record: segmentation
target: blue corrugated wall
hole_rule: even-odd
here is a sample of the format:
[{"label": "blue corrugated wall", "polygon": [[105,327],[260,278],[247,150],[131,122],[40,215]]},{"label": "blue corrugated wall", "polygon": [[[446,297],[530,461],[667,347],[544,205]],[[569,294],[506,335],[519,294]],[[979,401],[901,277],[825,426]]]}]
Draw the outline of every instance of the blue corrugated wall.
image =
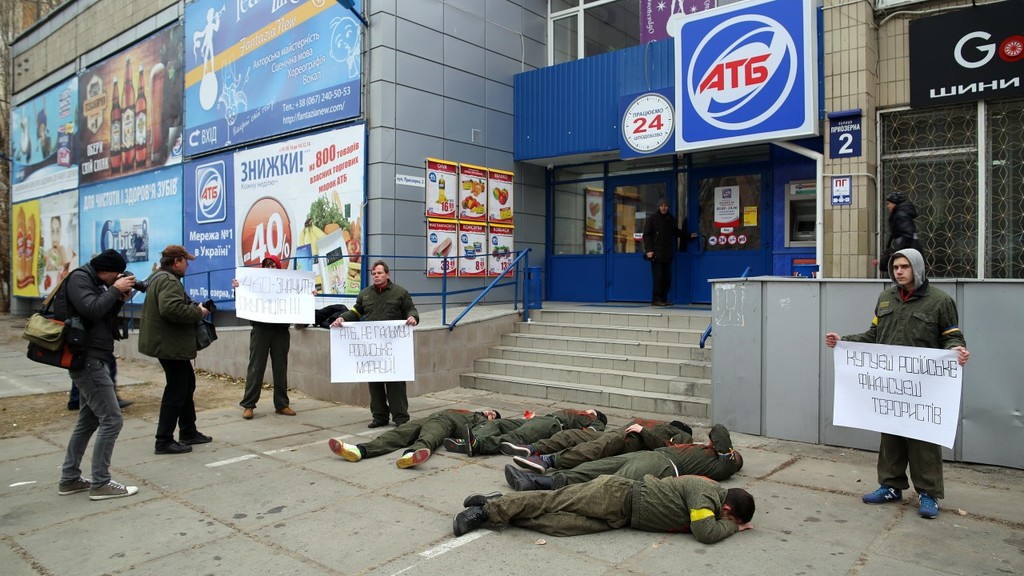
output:
[{"label": "blue corrugated wall", "polygon": [[618,149],[619,97],[626,95],[674,86],[674,64],[673,41],[668,39],[519,74],[514,77],[514,159],[520,161]]}]

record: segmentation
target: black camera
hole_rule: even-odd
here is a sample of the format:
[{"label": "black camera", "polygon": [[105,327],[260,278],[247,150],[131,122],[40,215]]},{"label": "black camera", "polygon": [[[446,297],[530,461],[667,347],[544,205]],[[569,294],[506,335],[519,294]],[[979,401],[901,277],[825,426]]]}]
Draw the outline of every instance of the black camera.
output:
[{"label": "black camera", "polygon": [[[135,283],[133,287],[136,291],[145,293],[148,287],[148,283],[142,280],[136,279]],[[119,277],[135,277],[134,273],[130,271],[127,271]]]}]

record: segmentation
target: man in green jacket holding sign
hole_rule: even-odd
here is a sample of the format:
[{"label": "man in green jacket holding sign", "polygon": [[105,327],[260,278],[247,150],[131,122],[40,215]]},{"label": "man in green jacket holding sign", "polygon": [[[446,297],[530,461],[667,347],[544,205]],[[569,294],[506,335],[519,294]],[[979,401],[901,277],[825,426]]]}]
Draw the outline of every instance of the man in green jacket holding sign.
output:
[{"label": "man in green jacket holding sign", "polygon": [[[953,299],[943,291],[930,288],[926,275],[923,256],[915,248],[896,251],[888,263],[890,277],[897,284],[883,291],[877,301],[871,326],[864,333],[842,336],[831,331],[825,335],[825,344],[832,349],[840,339],[845,341],[953,350],[957,352],[957,362],[964,367],[970,356],[959,324],[957,308]],[[861,498],[865,503],[880,504],[901,501],[903,491],[909,488],[907,473],[908,464],[915,488],[919,494],[919,514],[926,518],[936,518],[940,511],[936,500],[944,497],[941,445],[882,432],[877,465],[879,488]]]},{"label": "man in green jacket holding sign", "polygon": [[[345,322],[362,321],[382,321],[405,320],[407,325],[415,327],[420,319],[409,292],[404,288],[390,281],[390,274],[388,266],[384,261],[378,260],[372,265],[371,274],[373,284],[360,292],[354,306],[344,313],[331,324],[332,327],[343,327]],[[370,382],[369,385],[372,420],[368,427],[375,428],[388,424],[389,413],[395,425],[402,425],[409,421],[406,382],[402,382]]]}]

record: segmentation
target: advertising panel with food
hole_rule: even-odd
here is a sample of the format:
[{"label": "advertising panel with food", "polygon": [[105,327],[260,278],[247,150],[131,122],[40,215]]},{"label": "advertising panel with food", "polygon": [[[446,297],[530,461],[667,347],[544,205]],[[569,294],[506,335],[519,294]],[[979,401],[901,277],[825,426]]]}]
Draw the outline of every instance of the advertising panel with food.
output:
[{"label": "advertising panel with food", "polygon": [[604,230],[604,191],[599,189],[585,188],[585,234],[601,236]]},{"label": "advertising panel with food", "polygon": [[426,217],[431,218],[439,218],[454,219],[456,215],[456,204],[458,200],[458,168],[456,163],[427,157],[426,164],[425,196],[426,202]]},{"label": "advertising panel with food", "polygon": [[488,276],[499,276],[503,274],[511,276],[511,264],[514,258],[514,227],[493,224],[489,226],[488,243],[489,248],[488,259]]},{"label": "advertising panel with food", "polygon": [[[185,149],[189,156],[247,142],[360,116],[362,28],[357,16],[337,2],[320,0],[294,0],[273,2],[206,0],[185,3],[185,104],[186,114]],[[354,11],[362,12],[362,0],[354,0]]]},{"label": "advertising panel with food", "polygon": [[460,223],[458,234],[459,262],[458,267],[458,276],[463,277],[480,277],[486,275],[487,259],[487,224]]},{"label": "advertising panel with food", "polygon": [[485,222],[487,217],[487,182],[488,172],[486,168],[461,163],[460,168],[459,203],[458,220],[463,221],[472,221]]},{"label": "advertising panel with food", "polygon": [[41,256],[39,236],[40,220],[39,213],[40,203],[37,199],[12,206],[13,221],[12,226],[11,258],[12,264],[12,295],[20,297],[37,297],[39,293],[39,267]]},{"label": "advertising panel with food", "polygon": [[81,118],[79,134],[80,166],[80,182],[86,184],[126,176],[154,168],[181,163],[182,159],[181,131],[182,121],[182,26],[177,24],[157,32],[148,38],[85,70],[80,77],[79,95]]},{"label": "advertising panel with food", "polygon": [[[360,123],[342,128],[303,136],[234,153],[235,245],[240,266],[258,265],[265,256],[272,255],[284,260],[297,257],[308,263],[316,258],[323,293],[356,295],[360,289],[362,272],[362,208],[365,197],[365,125]],[[330,267],[331,277],[322,277],[326,267]]]},{"label": "advertising panel with food", "polygon": [[427,264],[427,277],[441,277],[445,275],[446,266],[448,277],[454,277],[456,273],[457,250],[456,246],[457,238],[457,223],[453,221],[445,221],[427,220],[427,240],[426,244]]},{"label": "advertising panel with food", "polygon": [[182,244],[183,216],[182,167],[178,166],[151,171],[82,188],[80,192],[80,212],[79,245],[83,261],[106,249],[113,249],[122,254],[128,264],[127,269],[141,279],[145,279],[158,267],[162,249],[169,244]]},{"label": "advertising panel with food", "polygon": [[78,184],[78,77],[72,77],[40,95],[12,109],[9,128],[12,196],[10,201],[17,203],[60,191],[76,188]]},{"label": "advertising panel with food", "polygon": [[491,195],[487,202],[488,208],[488,221],[492,223],[507,224],[512,224],[514,215],[513,204],[513,173],[499,170],[489,169],[488,174],[488,189]]},{"label": "advertising panel with food", "polygon": [[235,208],[234,195],[229,191],[234,179],[234,162],[232,153],[223,153],[188,162],[183,167],[184,186],[183,191],[184,247],[197,258],[191,262],[184,283],[188,295],[194,300],[201,302],[212,298],[222,310],[235,309],[231,285],[237,260],[235,249]]}]

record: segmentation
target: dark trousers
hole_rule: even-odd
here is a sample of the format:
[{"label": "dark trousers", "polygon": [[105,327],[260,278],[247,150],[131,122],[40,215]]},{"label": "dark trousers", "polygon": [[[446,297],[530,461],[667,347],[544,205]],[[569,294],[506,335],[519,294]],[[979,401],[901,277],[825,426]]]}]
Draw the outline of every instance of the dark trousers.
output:
[{"label": "dark trousers", "polygon": [[160,363],[165,371],[166,382],[161,404],[156,437],[156,446],[164,446],[174,441],[174,433],[176,427],[179,431],[179,438],[188,438],[197,435],[194,395],[196,387],[195,373],[189,360],[181,360],[159,359]]},{"label": "dark trousers", "polygon": [[633,509],[632,496],[634,481],[614,476],[606,476],[590,482],[576,484],[557,490],[513,492],[487,502],[483,508],[491,521],[498,524],[510,524],[556,536],[568,536],[600,532],[625,527],[630,524]]},{"label": "dark trousers", "polygon": [[289,406],[289,399],[287,393],[287,369],[290,344],[289,326],[285,324],[253,324],[250,336],[249,360],[244,394],[240,405],[244,408],[255,408],[260,397],[268,358],[271,360],[274,389],[274,405],[276,410]]},{"label": "dark trousers", "polygon": [[672,263],[671,259],[661,259],[656,257],[651,263],[652,269],[652,302],[667,302],[671,286],[672,274]]},{"label": "dark trousers", "polygon": [[938,499],[944,498],[942,449],[939,445],[919,440],[883,433],[881,437],[877,466],[877,471],[879,484],[906,491],[910,487],[907,474],[908,464],[911,478],[916,492],[924,492]]},{"label": "dark trousers", "polygon": [[387,431],[370,441],[360,444],[365,451],[365,457],[377,457],[404,448],[411,450],[416,450],[420,448],[427,448],[434,452],[440,447],[444,439],[458,434],[448,420],[428,417],[407,422]]},{"label": "dark trousers", "polygon": [[403,424],[409,421],[408,404],[406,389],[406,382],[369,382],[370,400],[370,406],[373,422],[387,423],[390,415],[392,420],[397,424]]}]

